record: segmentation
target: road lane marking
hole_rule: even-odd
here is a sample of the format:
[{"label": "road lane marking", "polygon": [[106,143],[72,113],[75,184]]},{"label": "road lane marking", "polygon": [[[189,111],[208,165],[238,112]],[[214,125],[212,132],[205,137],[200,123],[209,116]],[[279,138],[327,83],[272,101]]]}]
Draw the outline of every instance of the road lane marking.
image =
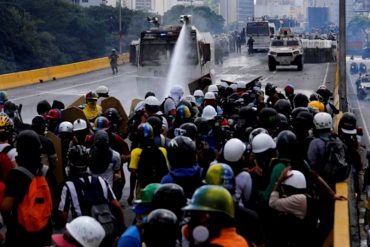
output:
[{"label": "road lane marking", "polygon": [[[63,91],[64,90],[65,90],[79,87],[93,84],[105,81],[110,80],[117,77],[112,75],[110,77],[92,81],[84,83],[73,85],[56,89],[47,91],[43,91],[35,94],[31,94],[24,96],[13,98],[11,99],[15,101],[28,98],[34,97],[47,94],[58,94],[54,92],[57,90]],[[136,71],[129,71],[124,73],[118,74],[121,75],[127,75],[132,73]]]},{"label": "road lane marking", "polygon": [[326,85],[326,82],[328,74],[329,67],[329,63],[327,63],[326,71],[325,74],[322,85]]}]

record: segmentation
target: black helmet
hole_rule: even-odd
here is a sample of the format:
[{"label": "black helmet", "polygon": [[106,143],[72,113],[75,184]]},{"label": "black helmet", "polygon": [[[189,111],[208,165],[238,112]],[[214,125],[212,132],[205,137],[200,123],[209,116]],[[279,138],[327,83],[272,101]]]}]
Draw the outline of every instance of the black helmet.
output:
[{"label": "black helmet", "polygon": [[309,112],[308,108],[306,107],[298,107],[294,108],[291,114],[292,119],[295,119],[298,115],[299,113],[304,111],[305,112]]},{"label": "black helmet", "polygon": [[181,186],[177,184],[171,183],[167,184],[164,184],[159,187],[155,192],[152,199],[152,207],[153,209],[157,209],[162,208],[170,210],[178,216],[181,215],[182,211],[181,209],[186,205],[187,200],[183,190]]},{"label": "black helmet", "polygon": [[267,83],[265,87],[265,93],[266,95],[271,96],[276,92],[276,86],[271,84],[272,83]]},{"label": "black helmet", "polygon": [[154,115],[152,116],[150,116],[147,120],[148,123],[152,126],[153,130],[153,134],[156,136],[162,133],[162,124],[163,124],[161,119],[160,116]]},{"label": "black helmet", "polygon": [[324,102],[327,102],[332,95],[332,93],[329,89],[325,88],[319,88],[316,92],[317,94],[321,96]]},{"label": "black helmet", "polygon": [[197,126],[193,123],[185,123],[180,126],[180,129],[185,130],[185,134],[184,132],[183,136],[186,136],[192,139],[193,140],[195,140],[197,138],[198,134],[198,130]]},{"label": "black helmet", "polygon": [[241,119],[244,119],[248,121],[248,122],[251,121],[253,122],[256,121],[257,115],[257,109],[255,107],[249,106],[244,106],[240,108],[239,113],[238,113]]},{"label": "black helmet", "polygon": [[259,114],[259,126],[266,129],[271,129],[276,128],[279,122],[279,118],[278,113],[275,109],[267,107],[261,110]]},{"label": "black helmet", "polygon": [[287,117],[285,117],[287,116],[281,113],[277,114],[279,115],[279,121],[278,126],[280,131],[289,129],[289,121]]},{"label": "black helmet", "polygon": [[43,100],[39,102],[38,101],[37,108],[37,112],[39,115],[43,115],[47,113],[52,109],[50,103],[48,101],[44,100]]},{"label": "black helmet", "polygon": [[119,123],[121,119],[120,115],[116,109],[112,107],[105,110],[104,115],[110,122],[110,123],[114,124],[118,124]]},{"label": "black helmet", "polygon": [[354,114],[350,112],[345,112],[339,122],[338,129],[341,134],[346,134],[353,135],[357,133],[357,122],[356,118]]},{"label": "black helmet", "polygon": [[177,239],[179,230],[178,221],[176,215],[172,212],[166,209],[156,209],[148,215],[144,225],[143,239],[148,247],[159,247],[157,246],[165,247],[176,246]]},{"label": "black helmet", "polygon": [[202,117],[198,117],[194,120],[194,124],[197,126],[198,130],[198,133],[202,135],[207,135],[209,131],[208,121],[204,118]]},{"label": "black helmet", "polygon": [[297,147],[297,141],[296,136],[292,131],[288,130],[283,130],[285,131],[280,132],[278,136],[277,137],[276,146],[280,157],[289,158],[295,155],[294,149],[295,151]]},{"label": "black helmet", "polygon": [[294,104],[295,109],[297,107],[307,107],[309,102],[309,100],[307,96],[301,93],[300,93],[296,94],[296,95],[293,100]]},{"label": "black helmet", "polygon": [[292,124],[294,128],[295,129],[297,130],[302,128],[303,127],[305,129],[310,129],[314,126],[313,123],[313,115],[311,112],[307,111],[300,111],[297,116],[293,119]]},{"label": "black helmet", "polygon": [[188,137],[184,136],[177,136],[169,142],[167,149],[169,162],[172,167],[189,167],[193,166],[196,162],[196,146],[194,142]]},{"label": "black helmet", "polygon": [[274,105],[274,109],[279,113],[283,114],[287,117],[289,117],[291,113],[292,109],[291,105],[289,100],[285,99],[279,99]]},{"label": "black helmet", "polygon": [[323,102],[323,98],[317,93],[312,93],[309,98],[310,101],[318,101]]},{"label": "black helmet", "polygon": [[69,167],[77,172],[85,172],[88,166],[89,157],[89,153],[86,148],[82,145],[75,145],[70,148],[69,149],[67,155],[68,165]]},{"label": "black helmet", "polygon": [[99,130],[95,133],[94,138],[94,145],[108,145],[109,143],[109,138],[108,133],[104,130]]},{"label": "black helmet", "polygon": [[18,136],[17,135],[16,148],[19,156],[26,155],[37,155],[41,151],[42,145],[39,136],[35,131],[31,130],[25,130],[21,132],[20,132]]}]

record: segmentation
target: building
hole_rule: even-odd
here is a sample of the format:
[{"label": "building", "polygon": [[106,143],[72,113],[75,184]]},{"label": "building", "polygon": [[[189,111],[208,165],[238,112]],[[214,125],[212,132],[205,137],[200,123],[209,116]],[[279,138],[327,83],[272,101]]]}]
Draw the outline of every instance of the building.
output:
[{"label": "building", "polygon": [[108,1],[106,0],[71,0],[72,3],[75,4],[79,5],[83,7],[98,6],[102,5],[106,5]]},{"label": "building", "polygon": [[252,0],[220,0],[220,13],[223,17],[225,19],[225,23],[226,25],[230,24],[234,22],[244,22],[244,23],[254,16],[254,1]]},{"label": "building", "polygon": [[308,2],[308,6],[306,7],[328,7],[329,11],[329,22],[335,24],[335,25],[339,25],[339,1],[337,0],[309,0]]},{"label": "building", "polygon": [[135,8],[135,10],[139,10],[149,12],[153,11],[154,7],[153,9],[153,2],[155,1],[151,0],[135,0],[134,10]]}]

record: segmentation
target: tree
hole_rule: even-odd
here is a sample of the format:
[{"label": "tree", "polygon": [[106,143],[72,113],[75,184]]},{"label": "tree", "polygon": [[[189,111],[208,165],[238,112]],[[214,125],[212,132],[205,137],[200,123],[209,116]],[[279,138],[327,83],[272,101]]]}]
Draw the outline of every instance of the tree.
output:
[{"label": "tree", "polygon": [[164,14],[164,24],[169,25],[179,25],[179,19],[180,15],[192,15],[192,24],[198,28],[202,32],[206,32],[219,33],[223,32],[224,20],[222,16],[215,13],[210,8],[206,6],[196,7],[192,8],[191,6],[176,5]]}]

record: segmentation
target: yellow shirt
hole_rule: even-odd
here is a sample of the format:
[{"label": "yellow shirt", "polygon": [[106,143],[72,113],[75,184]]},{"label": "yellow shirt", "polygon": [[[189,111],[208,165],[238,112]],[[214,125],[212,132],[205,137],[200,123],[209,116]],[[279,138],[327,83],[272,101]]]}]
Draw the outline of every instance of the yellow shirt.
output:
[{"label": "yellow shirt", "polygon": [[[140,148],[136,148],[131,151],[131,158],[129,166],[129,169],[133,169],[136,170],[138,169],[138,165],[141,153],[142,153],[142,149]],[[167,163],[168,163],[167,154],[167,152],[165,148],[161,147],[159,147],[160,151],[162,152],[165,157]]]},{"label": "yellow shirt", "polygon": [[95,118],[99,116],[102,112],[102,107],[100,105],[96,105],[96,107],[92,107],[87,104],[85,108],[84,107],[83,111],[87,119],[90,121],[94,120]]}]

